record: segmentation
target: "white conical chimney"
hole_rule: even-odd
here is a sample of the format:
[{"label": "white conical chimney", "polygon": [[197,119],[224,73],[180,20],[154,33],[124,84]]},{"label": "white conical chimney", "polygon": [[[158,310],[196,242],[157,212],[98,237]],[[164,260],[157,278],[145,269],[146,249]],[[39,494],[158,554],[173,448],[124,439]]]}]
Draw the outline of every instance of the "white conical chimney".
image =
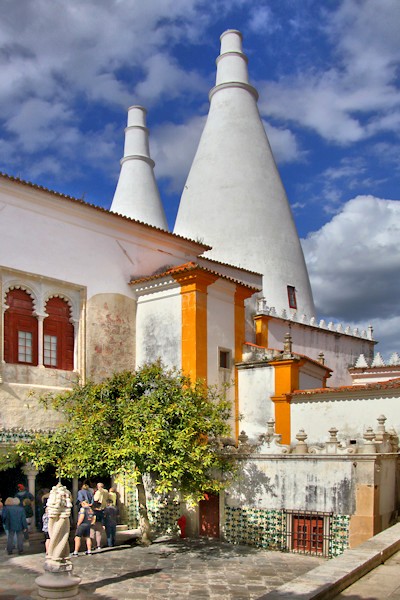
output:
[{"label": "white conical chimney", "polygon": [[118,182],[110,210],[127,217],[167,230],[168,226],[154,174],[154,161],[150,158],[149,147],[149,136],[146,124],[146,110],[140,106],[133,106],[128,109],[128,120],[125,135],[124,155],[121,161],[121,168]]},{"label": "white conical chimney", "polygon": [[243,267],[263,274],[263,292],[268,305],[280,309],[291,309],[310,315],[315,314],[310,284],[302,250],[289,205],[257,107],[258,92],[248,82],[247,58],[242,49],[242,37],[239,31],[229,30],[221,35],[221,53],[217,60],[216,86],[210,92],[210,108],[207,120],[181,199],[174,232],[193,239],[200,239],[214,248],[205,254],[213,259]]}]

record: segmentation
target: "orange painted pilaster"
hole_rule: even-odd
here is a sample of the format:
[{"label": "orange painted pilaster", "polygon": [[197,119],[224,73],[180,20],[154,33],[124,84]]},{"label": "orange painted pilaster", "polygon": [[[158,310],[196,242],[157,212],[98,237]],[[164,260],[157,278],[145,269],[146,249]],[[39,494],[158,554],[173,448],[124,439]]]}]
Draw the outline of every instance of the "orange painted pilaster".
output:
[{"label": "orange painted pilaster", "polygon": [[182,371],[194,381],[199,378],[207,382],[207,290],[208,286],[217,280],[218,276],[199,270],[194,270],[189,272],[176,273],[172,276],[181,284],[182,306],[182,334],[181,338],[182,362]]},{"label": "orange painted pilaster", "polygon": [[271,318],[267,315],[258,315],[254,317],[256,337],[256,345],[265,347],[266,349],[268,346],[268,322]]},{"label": "orange painted pilaster", "polygon": [[290,401],[286,395],[299,388],[299,371],[304,361],[293,359],[274,361],[270,363],[275,369],[275,395],[271,397],[275,407],[275,433],[282,434],[282,444],[290,444],[291,440],[291,424]]},{"label": "orange painted pilaster", "polygon": [[[234,301],[235,305],[234,317],[235,323],[235,351],[234,362],[237,363],[242,361],[243,351],[243,345],[245,342],[245,306],[244,301],[252,295],[255,291],[248,288],[237,285],[236,288]],[[238,371],[236,366],[234,371],[235,393],[234,406],[235,438],[237,442],[239,433],[239,401],[238,378]]]}]

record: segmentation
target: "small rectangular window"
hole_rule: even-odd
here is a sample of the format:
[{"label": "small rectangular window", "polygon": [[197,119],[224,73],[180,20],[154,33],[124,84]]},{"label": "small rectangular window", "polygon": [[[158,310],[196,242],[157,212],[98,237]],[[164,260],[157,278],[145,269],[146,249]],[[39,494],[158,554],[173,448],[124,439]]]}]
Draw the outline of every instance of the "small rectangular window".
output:
[{"label": "small rectangular window", "polygon": [[231,367],[231,352],[228,350],[219,349],[219,368],[226,369],[230,369]]},{"label": "small rectangular window", "polygon": [[57,337],[49,335],[44,335],[44,353],[43,362],[45,366],[56,367],[57,365]]},{"label": "small rectangular window", "polygon": [[288,284],[287,289],[288,295],[289,307],[293,309],[297,309],[296,291],[294,286],[289,286]]},{"label": "small rectangular window", "polygon": [[22,331],[18,331],[18,362],[32,363],[32,333]]}]

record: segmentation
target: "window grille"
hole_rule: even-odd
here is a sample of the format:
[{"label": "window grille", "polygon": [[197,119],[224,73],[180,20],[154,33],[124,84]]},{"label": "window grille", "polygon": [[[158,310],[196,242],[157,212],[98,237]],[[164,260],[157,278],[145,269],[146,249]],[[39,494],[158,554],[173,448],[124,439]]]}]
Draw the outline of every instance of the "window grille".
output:
[{"label": "window grille", "polygon": [[292,511],[286,511],[286,538],[288,550],[296,553],[321,556],[329,556],[330,540],[330,525],[331,513],[320,512]]}]

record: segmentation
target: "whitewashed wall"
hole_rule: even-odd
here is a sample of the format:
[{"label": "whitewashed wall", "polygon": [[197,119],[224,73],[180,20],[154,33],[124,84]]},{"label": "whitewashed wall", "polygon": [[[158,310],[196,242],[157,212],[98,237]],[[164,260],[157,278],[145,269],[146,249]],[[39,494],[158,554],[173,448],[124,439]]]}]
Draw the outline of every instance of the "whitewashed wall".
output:
[{"label": "whitewashed wall", "polygon": [[278,457],[272,455],[263,456],[244,462],[240,478],[229,488],[226,501],[228,505],[234,507],[249,506],[271,510],[276,509],[299,510],[332,512],[336,514],[353,514],[355,510],[355,484],[356,474],[353,457],[319,457],[286,455]]},{"label": "whitewashed wall", "polygon": [[137,366],[139,367],[145,363],[161,358],[164,365],[168,367],[175,367],[180,369],[182,365],[181,340],[182,324],[182,313],[180,287],[177,283],[174,287],[165,290],[152,292],[140,295],[137,301],[136,357]]},{"label": "whitewashed wall", "polygon": [[258,436],[265,433],[267,428],[267,423],[270,418],[274,418],[274,405],[270,398],[274,394],[275,386],[275,373],[274,368],[264,364],[254,368],[249,368],[245,366],[240,367],[238,371],[239,401],[239,414],[242,417],[239,424],[240,431],[244,430],[251,441],[257,440]]},{"label": "whitewashed wall", "polygon": [[400,435],[400,393],[397,397],[393,396],[359,397],[355,398],[350,395],[335,397],[331,394],[324,396],[318,394],[315,398],[310,399],[299,396],[293,396],[291,402],[291,422],[292,440],[300,428],[304,429],[308,436],[307,443],[325,441],[329,438],[328,430],[333,426],[339,430],[337,439],[344,440],[360,438],[368,426],[376,430],[378,417],[382,414],[388,418],[385,424],[387,430],[393,427]]},{"label": "whitewashed wall", "polygon": [[[219,384],[223,382],[224,377],[222,377],[219,368],[219,348],[230,351],[232,359],[234,359],[235,337],[234,306],[234,299],[235,285],[222,280],[219,280],[208,287],[207,306],[207,318],[208,322],[207,343],[207,354],[208,384]],[[228,379],[232,380],[234,376],[233,368],[229,372],[225,374]]]},{"label": "whitewashed wall", "polygon": [[[374,343],[366,339],[343,334],[299,323],[291,322],[290,329],[293,345],[293,352],[305,355],[312,359],[317,360],[320,352],[324,352],[325,365],[334,371],[326,384],[331,387],[342,385],[352,385],[352,379],[348,371],[349,365],[354,365],[360,354],[370,356],[373,352]],[[289,323],[283,319],[271,318],[268,324],[269,328],[269,338],[268,343],[270,348],[282,349],[285,334],[289,331]]]}]

